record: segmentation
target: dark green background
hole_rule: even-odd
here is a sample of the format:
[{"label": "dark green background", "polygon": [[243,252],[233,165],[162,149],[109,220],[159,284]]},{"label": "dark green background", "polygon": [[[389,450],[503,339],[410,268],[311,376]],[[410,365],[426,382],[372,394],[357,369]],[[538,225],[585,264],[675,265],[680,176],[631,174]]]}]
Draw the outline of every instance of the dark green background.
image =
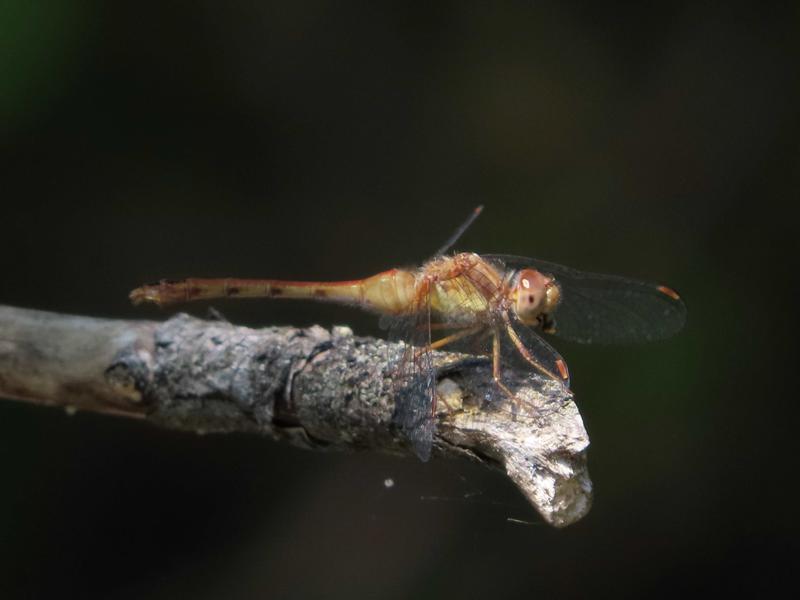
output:
[{"label": "dark green background", "polygon": [[[121,318],[165,318],[164,312],[130,307],[126,293],[141,282],[185,275],[349,278],[420,261],[434,251],[475,204],[486,204],[485,213],[463,240],[462,249],[530,255],[582,268],[664,281],[681,291],[690,310],[687,328],[672,341],[630,349],[557,345],[571,366],[577,400],[592,440],[589,462],[597,499],[587,519],[561,532],[544,525],[504,476],[459,463],[308,453],[249,436],[193,436],[121,419],[0,402],[0,586],[4,597],[362,597],[669,595],[697,592],[766,593],[790,582],[798,549],[796,469],[797,375],[795,208],[800,184],[798,54],[800,12],[795,6],[676,3],[649,5],[510,3],[332,3],[200,2],[148,6],[138,2],[14,2],[0,8],[0,148],[2,216],[0,303],[58,311]],[[217,303],[229,320],[247,325],[348,323],[360,334],[380,334],[374,317],[343,308],[303,303]]]}]

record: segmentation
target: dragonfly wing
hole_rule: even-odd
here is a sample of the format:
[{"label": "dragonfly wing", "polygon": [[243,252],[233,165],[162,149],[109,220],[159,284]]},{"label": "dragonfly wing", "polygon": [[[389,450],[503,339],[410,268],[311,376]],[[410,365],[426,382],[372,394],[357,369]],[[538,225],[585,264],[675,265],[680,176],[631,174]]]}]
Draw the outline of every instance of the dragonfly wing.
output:
[{"label": "dragonfly wing", "polygon": [[502,363],[507,366],[531,370],[550,378],[569,388],[570,380],[568,369],[566,363],[558,352],[532,329],[510,313],[505,323],[504,332],[500,339]]},{"label": "dragonfly wing", "polygon": [[418,457],[424,462],[430,458],[435,427],[433,415],[433,403],[435,391],[436,373],[430,348],[430,303],[427,293],[404,315],[383,320],[383,324],[389,326],[389,339],[403,343],[403,352],[398,365],[393,374],[395,403],[394,421],[409,441]]},{"label": "dragonfly wing", "polygon": [[513,256],[491,255],[489,259],[510,269],[533,268],[553,277],[561,288],[561,300],[554,314],[556,336],[568,340],[583,343],[627,343],[663,339],[675,334],[684,326],[687,308],[676,292],[665,286],[616,276],[584,272],[541,260]]}]

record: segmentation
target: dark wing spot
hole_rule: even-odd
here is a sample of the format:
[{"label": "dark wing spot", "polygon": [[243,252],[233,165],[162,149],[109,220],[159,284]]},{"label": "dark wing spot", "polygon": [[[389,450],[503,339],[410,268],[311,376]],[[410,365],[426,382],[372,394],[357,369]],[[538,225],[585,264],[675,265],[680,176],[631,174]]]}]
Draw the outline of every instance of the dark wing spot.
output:
[{"label": "dark wing spot", "polygon": [[680,300],[680,297],[678,293],[672,289],[666,286],[661,285],[657,287],[658,291],[666,295],[676,301]]},{"label": "dark wing spot", "polygon": [[284,290],[278,287],[270,287],[269,292],[270,296],[274,297],[281,296],[284,292]]},{"label": "dark wing spot", "polygon": [[239,287],[229,287],[227,290],[227,294],[230,296],[234,296],[238,295],[241,291]]},{"label": "dark wing spot", "polygon": [[563,359],[559,358],[556,362],[556,365],[559,371],[559,374],[563,380],[569,380],[569,374],[567,366]]},{"label": "dark wing spot", "polygon": [[322,289],[315,289],[313,292],[313,296],[321,298],[325,298],[328,294],[326,290]]}]

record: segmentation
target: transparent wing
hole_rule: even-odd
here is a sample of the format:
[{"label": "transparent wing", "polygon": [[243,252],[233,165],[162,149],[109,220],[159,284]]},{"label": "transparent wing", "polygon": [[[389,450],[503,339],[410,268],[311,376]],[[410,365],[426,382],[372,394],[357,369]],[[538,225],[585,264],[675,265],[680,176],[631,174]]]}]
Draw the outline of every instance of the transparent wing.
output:
[{"label": "transparent wing", "polygon": [[403,351],[393,375],[395,406],[394,421],[409,441],[418,457],[424,462],[430,458],[435,427],[433,411],[436,377],[430,346],[430,303],[428,294],[424,294],[407,313],[394,317],[384,317],[381,321],[382,326],[388,328],[390,340],[402,343]]},{"label": "transparent wing", "polygon": [[686,306],[674,291],[664,286],[617,276],[583,272],[545,261],[514,256],[489,255],[484,257],[510,269],[534,268],[555,278],[561,290],[561,300],[553,316],[555,321],[555,335],[560,338],[583,343],[627,343],[663,339],[675,334],[683,327],[686,317]]},{"label": "transparent wing", "polygon": [[570,378],[566,363],[558,352],[539,335],[513,315],[509,314],[504,326],[501,330],[500,343],[501,363],[507,367],[531,370],[554,380],[569,388]]}]

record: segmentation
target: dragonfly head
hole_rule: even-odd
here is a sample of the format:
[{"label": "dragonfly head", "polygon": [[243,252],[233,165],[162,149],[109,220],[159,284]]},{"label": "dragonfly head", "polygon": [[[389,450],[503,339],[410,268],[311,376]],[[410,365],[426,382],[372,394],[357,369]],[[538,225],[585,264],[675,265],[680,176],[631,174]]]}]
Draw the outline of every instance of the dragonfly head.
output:
[{"label": "dragonfly head", "polygon": [[524,269],[518,272],[516,280],[512,287],[512,295],[517,315],[523,322],[529,325],[536,325],[542,322],[542,318],[551,315],[556,308],[560,300],[560,289],[553,278],[543,274],[535,269]]}]

